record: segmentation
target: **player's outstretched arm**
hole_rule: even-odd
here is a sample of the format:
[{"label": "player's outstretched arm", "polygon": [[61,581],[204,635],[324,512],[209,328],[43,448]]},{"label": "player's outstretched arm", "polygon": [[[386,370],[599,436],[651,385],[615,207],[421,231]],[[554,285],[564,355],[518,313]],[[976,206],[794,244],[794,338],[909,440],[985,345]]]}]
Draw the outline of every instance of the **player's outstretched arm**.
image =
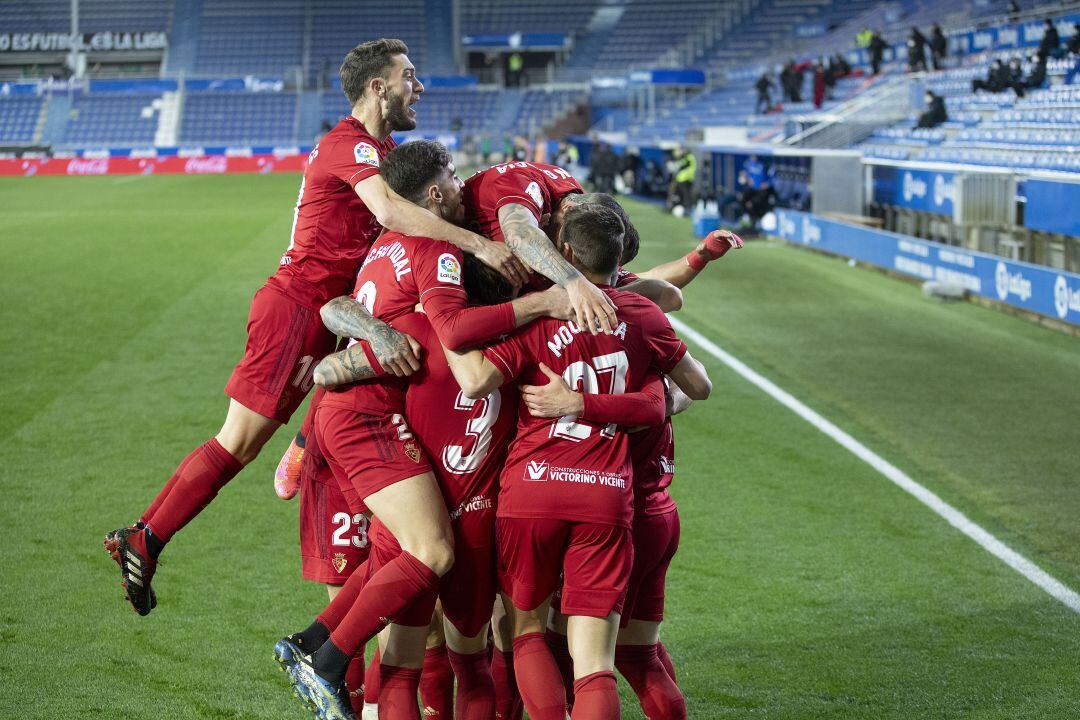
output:
[{"label": "player's outstretched arm", "polygon": [[382,321],[372,316],[363,304],[348,295],[335,298],[323,305],[320,312],[324,324],[330,331],[339,336],[368,341],[376,359],[388,372],[397,376],[407,376],[420,369],[418,344],[408,336],[398,332]]},{"label": "player's outstretched arm", "polygon": [[504,383],[503,373],[478,350],[472,350],[460,352],[443,348],[450,368],[464,395],[471,399],[479,399],[485,397],[498,388]]},{"label": "player's outstretched arm", "polygon": [[688,396],[675,384],[671,383],[667,388],[666,399],[666,410],[667,416],[671,417],[686,411],[694,401]]},{"label": "player's outstretched arm", "polygon": [[371,350],[363,348],[363,343],[357,343],[341,351],[333,353],[323,358],[313,371],[313,378],[316,385],[325,388],[329,388],[373,378],[379,375],[367,354]]},{"label": "player's outstretched arm", "polygon": [[429,211],[397,195],[386,183],[380,175],[375,175],[356,184],[355,191],[383,227],[403,234],[430,238],[450,242],[465,251],[471,253],[484,263],[495,269],[514,285],[519,286],[527,282],[528,272],[508,247],[445,221]]},{"label": "player's outstretched arm", "polygon": [[681,290],[671,282],[661,279],[639,277],[639,279],[625,285],[621,285],[619,289],[637,294],[652,301],[665,312],[674,312],[680,310],[683,305],[683,296]]},{"label": "player's outstretched arm", "polygon": [[611,332],[617,325],[614,303],[601,291],[590,282],[558,252],[551,241],[541,229],[535,216],[523,204],[511,203],[499,208],[499,220],[506,244],[526,265],[566,290],[575,312],[575,322],[582,329],[594,334],[601,332]]},{"label": "player's outstretched arm", "polygon": [[[743,248],[743,239],[727,230],[715,230],[703,239],[692,252],[681,258],[659,265],[644,272],[638,273],[638,277],[666,281],[678,288],[683,288],[688,284],[712,261],[723,257],[729,250]],[[622,289],[633,290],[629,285]]]},{"label": "player's outstretched arm", "polygon": [[703,365],[698,361],[687,351],[667,376],[692,400],[706,400],[711,393],[712,384]]},{"label": "player's outstretched arm", "polygon": [[629,427],[657,425],[664,421],[666,408],[663,381],[658,373],[650,373],[639,392],[612,394],[581,393],[573,390],[564,379],[542,363],[538,367],[549,379],[546,385],[525,385],[521,387],[523,401],[532,416],[550,418],[572,415],[582,419],[602,423],[612,423]]}]

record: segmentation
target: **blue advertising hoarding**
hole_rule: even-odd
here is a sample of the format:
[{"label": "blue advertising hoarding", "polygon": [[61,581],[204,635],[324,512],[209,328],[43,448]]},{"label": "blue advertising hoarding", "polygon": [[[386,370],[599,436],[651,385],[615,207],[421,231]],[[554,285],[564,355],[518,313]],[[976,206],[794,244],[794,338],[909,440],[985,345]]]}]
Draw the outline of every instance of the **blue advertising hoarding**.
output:
[{"label": "blue advertising hoarding", "polygon": [[788,241],[861,261],[871,265],[923,280],[931,280],[960,285],[973,294],[1075,325],[1080,325],[1080,275],[1052,269],[879,230],[822,218],[808,213],[782,209],[776,211],[778,236]]},{"label": "blue advertising hoarding", "polygon": [[945,171],[914,169],[885,165],[873,165],[873,200],[878,203],[893,206],[951,216],[954,210],[956,173]]},{"label": "blue advertising hoarding", "polygon": [[1024,181],[1024,193],[1026,197],[1025,226],[1035,230],[1076,236],[1080,236],[1080,208],[1076,202],[1080,197],[1080,183],[1061,180],[1050,180],[1035,178],[1030,178]]}]

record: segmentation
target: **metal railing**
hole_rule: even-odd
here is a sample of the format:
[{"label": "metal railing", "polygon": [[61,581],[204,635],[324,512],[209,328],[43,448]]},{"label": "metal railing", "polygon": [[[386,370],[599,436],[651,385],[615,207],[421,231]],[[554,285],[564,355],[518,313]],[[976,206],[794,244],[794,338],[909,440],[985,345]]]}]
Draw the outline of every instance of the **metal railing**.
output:
[{"label": "metal railing", "polygon": [[915,79],[911,75],[885,80],[877,86],[838,106],[828,113],[794,117],[792,121],[803,128],[784,140],[782,144],[788,146],[822,148],[844,148],[859,142],[870,136],[875,130],[895,123],[907,117],[912,111],[912,95]]}]

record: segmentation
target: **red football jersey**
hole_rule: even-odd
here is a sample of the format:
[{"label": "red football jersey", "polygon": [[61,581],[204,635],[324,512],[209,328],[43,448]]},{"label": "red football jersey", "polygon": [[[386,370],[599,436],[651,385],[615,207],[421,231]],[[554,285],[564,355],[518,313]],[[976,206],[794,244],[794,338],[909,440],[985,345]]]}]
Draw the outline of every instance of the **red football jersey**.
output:
[{"label": "red football jersey", "polygon": [[282,257],[278,271],[268,280],[269,284],[296,301],[316,309],[328,300],[347,293],[365,256],[382,229],[374,215],[353,190],[356,184],[379,173],[380,162],[396,145],[390,136],[380,143],[368,133],[360,122],[349,115],[328,132],[311,152],[301,185],[293,221],[289,246]]},{"label": "red football jersey", "polygon": [[424,348],[424,367],[411,377],[406,397],[406,421],[427,454],[441,487],[452,521],[468,523],[485,511],[494,512],[499,477],[514,430],[519,396],[514,387],[504,387],[479,400],[472,400],[464,396],[450,370],[437,336],[424,314],[412,313],[393,322],[395,329],[413,336]]},{"label": "red football jersey", "polygon": [[667,490],[673,479],[675,470],[674,457],[675,450],[672,424],[669,417],[664,423],[631,434],[631,457],[634,475],[635,497],[635,510],[646,515],[658,515],[670,511],[676,505]]},{"label": "red football jersey", "polygon": [[[356,278],[354,298],[365,306],[372,315],[387,322],[413,312],[418,303],[422,304],[436,335],[448,347],[460,348],[479,343],[509,331],[514,327],[514,313],[510,303],[486,307],[466,308],[467,297],[462,284],[462,255],[460,249],[449,243],[387,231],[372,246]],[[387,378],[385,382],[356,384],[328,393],[324,402],[370,414],[381,414],[402,407],[407,380]]]},{"label": "red football jersey", "polygon": [[[508,517],[538,517],[630,526],[633,513],[632,475],[627,434],[615,425],[602,425],[570,416],[555,419],[533,418],[522,403],[519,408],[517,436],[511,446],[501,481],[498,515]],[[652,302],[633,293],[603,288],[616,305],[619,324],[612,335],[592,335],[580,331],[573,323],[545,318],[526,326],[503,341],[484,350],[485,356],[499,368],[506,383],[546,384],[549,380],[538,368],[540,361],[559,374],[575,389],[588,393],[614,394],[639,391],[650,368],[666,373],[684,356],[687,347],[677,337],[663,312]]]},{"label": "red football jersey", "polygon": [[476,173],[465,182],[463,201],[466,212],[466,224],[481,234],[498,241],[504,241],[498,218],[498,210],[506,204],[517,203],[528,208],[539,221],[542,215],[552,213],[566,194],[583,192],[582,188],[569,172],[555,165],[519,161],[501,164]]}]

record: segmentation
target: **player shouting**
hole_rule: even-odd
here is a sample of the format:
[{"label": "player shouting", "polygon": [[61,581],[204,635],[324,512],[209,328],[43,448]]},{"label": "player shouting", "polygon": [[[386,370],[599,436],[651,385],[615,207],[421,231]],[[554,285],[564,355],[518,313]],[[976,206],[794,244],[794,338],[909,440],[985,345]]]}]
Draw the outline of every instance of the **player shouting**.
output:
[{"label": "player shouting", "polygon": [[[119,564],[128,599],[140,616],[149,613],[156,603],[151,584],[161,550],[182,527],[192,520],[243,467],[252,461],[281,424],[286,423],[311,387],[311,370],[321,357],[333,349],[336,338],[319,323],[318,309],[329,299],[346,293],[372,242],[384,228],[450,241],[468,250],[515,280],[524,280],[524,270],[504,246],[452,225],[390,191],[380,176],[379,163],[395,145],[390,132],[416,128],[414,105],[424,91],[402,41],[382,39],[359,45],[348,53],[340,69],[342,87],[353,109],[311,152],[298,199],[290,242],[277,271],[256,294],[252,302],[245,353],[225,388],[231,404],[220,432],[188,455],[134,526],[109,533],[104,545]],[[416,363],[407,343],[399,335],[387,333],[373,342],[374,354],[389,368],[406,375]]]},{"label": "player shouting", "polygon": [[[514,633],[514,662],[517,680],[528,714],[535,720],[564,720],[566,698],[559,672],[543,637],[549,598],[563,575],[563,610],[569,617],[569,641],[574,663],[575,719],[615,718],[620,714],[612,661],[622,602],[631,567],[632,488],[628,442],[625,431],[570,415],[552,420],[533,418],[521,407],[517,434],[502,475],[496,527],[500,581]],[[703,367],[691,357],[657,306],[636,295],[612,289],[622,249],[623,226],[617,215],[607,208],[587,204],[567,211],[561,237],[567,258],[586,278],[600,286],[618,308],[612,334],[589,335],[573,324],[543,318],[485,350],[447,356],[466,397],[477,398],[518,379],[535,384],[545,379],[545,365],[588,394],[637,392],[651,368],[671,375],[691,397],[706,398],[711,388]]]}]

